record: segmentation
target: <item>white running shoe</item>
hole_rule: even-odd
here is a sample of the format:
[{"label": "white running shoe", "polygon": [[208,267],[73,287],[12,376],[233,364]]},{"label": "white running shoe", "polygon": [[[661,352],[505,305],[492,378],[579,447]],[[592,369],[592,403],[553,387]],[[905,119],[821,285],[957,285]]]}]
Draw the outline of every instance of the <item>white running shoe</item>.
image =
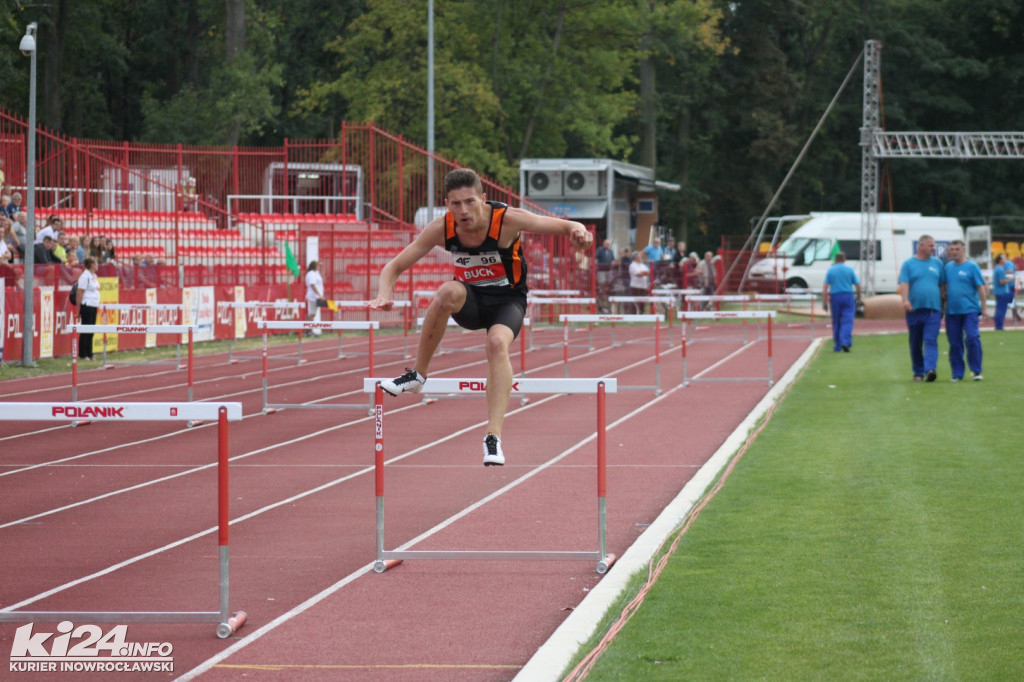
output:
[{"label": "white running shoe", "polygon": [[483,459],[484,466],[504,466],[505,460],[501,447],[500,439],[492,434],[487,434],[483,441],[483,450],[484,454]]},{"label": "white running shoe", "polygon": [[405,373],[398,377],[392,380],[386,380],[381,382],[382,389],[393,396],[397,396],[402,393],[406,392],[419,393],[426,379],[415,370],[407,368]]}]

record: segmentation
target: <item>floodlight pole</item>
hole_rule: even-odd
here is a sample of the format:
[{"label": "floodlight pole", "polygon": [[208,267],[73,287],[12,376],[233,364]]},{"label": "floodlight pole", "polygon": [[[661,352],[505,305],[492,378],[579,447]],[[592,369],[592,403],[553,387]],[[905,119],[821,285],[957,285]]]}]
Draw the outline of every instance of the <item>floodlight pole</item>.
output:
[{"label": "floodlight pole", "polygon": [[27,156],[27,201],[26,205],[27,217],[24,262],[24,281],[23,288],[24,300],[22,330],[22,365],[26,367],[36,366],[33,359],[34,316],[34,250],[35,234],[34,225],[35,203],[36,108],[37,54],[36,40],[37,22],[31,22],[26,29],[26,33],[21,42],[20,51],[30,57],[30,91]]}]

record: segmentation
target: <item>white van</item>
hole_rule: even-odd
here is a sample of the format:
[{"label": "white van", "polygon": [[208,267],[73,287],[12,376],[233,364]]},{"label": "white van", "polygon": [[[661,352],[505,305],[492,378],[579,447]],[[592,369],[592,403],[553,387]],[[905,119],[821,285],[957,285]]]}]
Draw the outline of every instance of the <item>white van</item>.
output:
[{"label": "white van", "polygon": [[[861,213],[831,212],[775,219],[778,225],[775,244],[779,238],[778,233],[797,227],[778,247],[751,265],[747,278],[748,287],[758,291],[775,290],[783,281],[786,288],[821,290],[826,272],[833,263],[834,254],[840,250],[846,255],[847,261],[860,275],[861,228]],[[946,246],[955,239],[964,240],[964,231],[957,219],[945,217],[926,217],[916,213],[879,213],[876,230],[874,281],[874,293],[893,293],[898,290],[897,281],[902,262],[915,254],[919,236],[928,235],[936,240],[936,257],[942,257]]]}]

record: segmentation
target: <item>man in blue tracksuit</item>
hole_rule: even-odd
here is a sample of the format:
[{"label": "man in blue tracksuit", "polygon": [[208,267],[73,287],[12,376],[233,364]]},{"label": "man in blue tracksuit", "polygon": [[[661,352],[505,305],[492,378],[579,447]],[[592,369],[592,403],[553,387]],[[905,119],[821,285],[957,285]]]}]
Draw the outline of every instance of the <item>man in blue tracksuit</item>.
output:
[{"label": "man in blue tracksuit", "polygon": [[846,264],[846,255],[840,251],[835,254],[835,262],[826,273],[822,292],[823,304],[827,312],[831,306],[834,351],[850,352],[857,299],[861,293],[859,279],[854,269]]},{"label": "man in blue tracksuit", "polygon": [[899,289],[909,333],[909,341],[914,381],[935,381],[938,356],[938,338],[942,317],[942,294],[941,287],[945,282],[942,262],[934,256],[935,244],[934,238],[924,235],[919,238],[915,255],[902,263],[898,279]]},{"label": "man in blue tracksuit", "polygon": [[947,249],[948,262],[943,266],[946,283],[946,328],[949,345],[949,358],[953,381],[960,381],[965,374],[964,351],[966,345],[967,361],[976,382],[982,379],[982,347],[979,328],[979,319],[985,316],[986,287],[979,265],[967,259],[965,246],[962,240],[954,240]]}]

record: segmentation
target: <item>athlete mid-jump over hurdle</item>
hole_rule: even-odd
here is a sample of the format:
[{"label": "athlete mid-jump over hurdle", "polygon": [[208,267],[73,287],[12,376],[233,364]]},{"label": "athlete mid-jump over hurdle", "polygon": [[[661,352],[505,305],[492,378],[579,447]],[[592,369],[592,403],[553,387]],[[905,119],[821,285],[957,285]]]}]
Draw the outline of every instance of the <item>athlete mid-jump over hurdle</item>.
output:
[{"label": "athlete mid-jump over hurdle", "polygon": [[521,330],[527,302],[526,268],[520,236],[522,232],[568,236],[575,247],[583,251],[591,246],[593,238],[584,225],[578,222],[543,216],[485,199],[481,180],[474,170],[457,168],[446,175],[444,185],[447,213],[431,221],[414,241],[382,268],[377,296],[370,304],[371,309],[390,310],[394,287],[400,275],[439,245],[454,255],[454,279],[438,289],[426,314],[419,341],[415,365],[396,379],[381,382],[381,387],[392,395],[408,392],[419,392],[428,374],[429,364],[443,337],[449,316],[467,330],[486,329],[488,425],[483,445],[485,467],[505,464],[500,440],[502,426],[513,384],[513,372],[508,349]]}]

